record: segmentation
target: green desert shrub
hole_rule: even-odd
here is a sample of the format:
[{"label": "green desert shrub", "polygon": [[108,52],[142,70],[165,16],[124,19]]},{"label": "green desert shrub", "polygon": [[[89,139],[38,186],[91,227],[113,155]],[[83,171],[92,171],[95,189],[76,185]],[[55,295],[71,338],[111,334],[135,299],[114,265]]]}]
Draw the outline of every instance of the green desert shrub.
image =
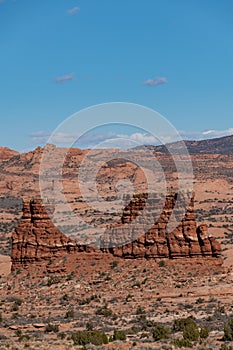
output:
[{"label": "green desert shrub", "polygon": [[47,286],[51,286],[51,285],[59,283],[61,279],[59,276],[53,276],[49,277],[49,278],[47,282]]},{"label": "green desert shrub", "polygon": [[146,312],[145,308],[140,305],[139,304],[136,310],[136,315],[141,315],[146,313]]},{"label": "green desert shrub", "polygon": [[108,342],[108,338],[104,332],[97,330],[93,330],[95,331],[80,331],[74,332],[71,336],[72,341],[73,339],[74,345],[80,345],[84,346],[88,344],[92,344],[98,346],[98,345],[107,344]]},{"label": "green desert shrub", "polygon": [[73,309],[71,309],[67,311],[65,315],[66,320],[68,318],[74,318],[75,317],[75,313]]},{"label": "green desert shrub", "polygon": [[107,307],[107,305],[106,305],[102,307],[101,307],[96,310],[96,315],[101,315],[105,317],[109,317],[113,315],[113,314],[112,310]]},{"label": "green desert shrub", "polygon": [[20,306],[22,305],[23,301],[22,299],[16,298],[15,299],[14,304]]},{"label": "green desert shrub", "polygon": [[126,339],[126,332],[123,330],[114,330],[113,341],[118,340],[125,341]]},{"label": "green desert shrub", "polygon": [[51,332],[57,333],[59,330],[59,325],[49,323],[49,324],[46,325],[45,329],[45,333],[53,333]]},{"label": "green desert shrub", "polygon": [[185,348],[192,348],[193,346],[193,345],[190,341],[190,340],[182,338],[180,339],[175,339],[172,343],[176,346],[180,348],[184,347]]},{"label": "green desert shrub", "polygon": [[195,322],[194,323],[190,323],[186,325],[185,326],[183,330],[183,338],[192,341],[197,341],[199,338],[199,331],[197,326]]},{"label": "green desert shrub", "polygon": [[170,335],[170,329],[167,327],[161,324],[158,324],[158,323],[154,325],[151,331],[154,339],[156,341],[163,339],[168,339]]},{"label": "green desert shrub", "polygon": [[227,341],[232,341],[233,339],[233,319],[231,319],[227,321],[224,325],[224,340]]},{"label": "green desert shrub", "polygon": [[173,331],[176,332],[183,331],[186,326],[189,325],[196,325],[194,318],[191,316],[190,316],[186,318],[181,318],[174,321],[173,327]]},{"label": "green desert shrub", "polygon": [[93,323],[91,322],[87,322],[86,325],[86,330],[89,331],[93,331],[94,327]]},{"label": "green desert shrub", "polygon": [[200,297],[196,300],[196,304],[200,304],[205,302],[205,299]]},{"label": "green desert shrub", "polygon": [[113,269],[117,267],[118,265],[118,261],[112,261],[110,264],[111,269]]},{"label": "green desert shrub", "polygon": [[79,306],[80,305],[83,305],[91,303],[91,301],[96,300],[98,300],[99,299],[97,295],[91,295],[91,296],[84,299],[78,301]]},{"label": "green desert shrub", "polygon": [[158,266],[161,267],[165,267],[166,266],[166,262],[164,260],[160,260],[158,263]]},{"label": "green desert shrub", "polygon": [[15,312],[19,310],[19,308],[18,304],[14,303],[12,307],[11,306],[11,311],[14,311]]},{"label": "green desert shrub", "polygon": [[201,339],[205,339],[208,338],[210,330],[209,331],[209,327],[205,326],[201,328],[200,333],[200,337]]},{"label": "green desert shrub", "polygon": [[220,350],[233,350],[233,347],[231,346],[229,346],[229,347],[224,344],[223,343],[219,349]]},{"label": "green desert shrub", "polygon": [[19,336],[18,341],[19,339],[19,342],[23,341],[27,340],[25,341],[30,340],[30,336],[27,334],[21,334],[23,335]]}]

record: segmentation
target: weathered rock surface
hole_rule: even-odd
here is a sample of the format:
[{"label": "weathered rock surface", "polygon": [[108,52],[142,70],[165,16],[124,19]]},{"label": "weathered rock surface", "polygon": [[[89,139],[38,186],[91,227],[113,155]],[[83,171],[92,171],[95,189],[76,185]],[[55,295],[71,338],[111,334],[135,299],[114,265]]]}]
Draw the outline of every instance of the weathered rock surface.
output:
[{"label": "weathered rock surface", "polygon": [[[194,213],[194,194],[191,194],[189,205],[182,220],[171,233],[168,229],[168,224],[176,202],[177,193],[172,192],[167,195],[165,200],[165,204],[161,213],[158,218],[150,228],[142,235],[137,234],[137,239],[133,237],[134,231],[131,237],[128,231],[128,227],[124,228],[124,224],[133,221],[146,204],[147,200],[145,195],[136,196],[125,209],[122,217],[122,221],[120,225],[111,231],[112,235],[108,234],[106,240],[111,240],[113,236],[118,237],[129,237],[129,243],[124,245],[115,244],[110,250],[115,256],[130,258],[176,258],[202,256],[217,257],[221,256],[221,248],[219,243],[212,237],[208,233],[208,228],[206,224],[197,226]],[[148,210],[146,211],[156,215],[156,208],[153,207],[158,198],[153,198]],[[137,225],[137,229],[143,231],[144,220],[141,225]],[[111,242],[107,242],[106,246],[111,246]],[[114,235],[114,230],[116,230],[116,234]],[[102,246],[104,245],[102,241]]]},{"label": "weathered rock surface", "polygon": [[[161,213],[154,221],[147,231],[144,227],[143,216],[137,227],[140,230],[135,234],[135,229],[130,230],[128,224],[137,218],[141,213],[147,203],[147,196],[144,194],[136,195],[125,208],[120,223],[114,226],[111,230],[111,234],[105,233],[101,239],[101,246],[100,250],[88,246],[80,245],[70,238],[65,235],[55,227],[49,216],[49,211],[54,210],[52,205],[46,204],[46,211],[41,199],[24,199],[23,214],[22,219],[12,236],[12,269],[28,265],[35,262],[41,264],[55,258],[61,258],[68,254],[74,254],[91,253],[97,255],[109,254],[123,258],[182,258],[201,257],[220,258],[221,254],[221,248],[219,243],[212,237],[208,233],[207,225],[203,224],[197,227],[194,214],[194,194],[190,198],[190,203],[182,220],[178,226],[171,232],[166,229],[176,202],[177,193],[169,193],[165,200],[165,204]],[[149,203],[149,212],[156,213],[155,199]],[[122,245],[125,240],[129,242]]]},{"label": "weathered rock surface", "polygon": [[19,155],[19,153],[18,152],[8,148],[9,147],[0,147],[0,163],[4,161],[6,161],[10,159],[15,156]]}]

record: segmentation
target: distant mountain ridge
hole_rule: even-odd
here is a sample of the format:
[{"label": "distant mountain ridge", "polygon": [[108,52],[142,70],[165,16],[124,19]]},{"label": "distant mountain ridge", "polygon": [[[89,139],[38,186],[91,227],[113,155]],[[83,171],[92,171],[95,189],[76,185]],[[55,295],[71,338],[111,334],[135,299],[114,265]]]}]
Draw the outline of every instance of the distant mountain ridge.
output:
[{"label": "distant mountain ridge", "polygon": [[[183,141],[187,148],[187,149],[190,154],[222,154],[226,155],[229,154],[233,154],[233,135],[229,135],[231,136],[226,136],[217,138],[202,140],[185,140],[166,144],[177,151],[182,150],[183,146]],[[0,162],[9,160],[14,157],[20,155],[20,153],[14,150],[10,149],[6,147],[0,147]],[[147,145],[146,147],[153,150],[157,152],[166,153],[168,152],[166,145],[161,145],[155,146],[151,145]],[[38,149],[41,151],[44,149],[38,146],[35,150],[27,153],[25,153],[25,157],[27,154],[36,153]],[[134,149],[139,149],[143,146],[139,146]]]},{"label": "distant mountain ridge", "polygon": [[[185,146],[186,144],[187,149],[190,154],[222,154],[226,155],[229,154],[233,154],[233,135],[229,135],[231,136],[226,136],[218,138],[203,140],[184,140]],[[148,148],[152,149],[157,152],[167,153],[167,149],[165,145],[161,145],[157,146],[148,146]],[[182,150],[183,146],[183,142],[177,141],[179,142],[170,143],[169,146],[171,147],[176,151]]]}]

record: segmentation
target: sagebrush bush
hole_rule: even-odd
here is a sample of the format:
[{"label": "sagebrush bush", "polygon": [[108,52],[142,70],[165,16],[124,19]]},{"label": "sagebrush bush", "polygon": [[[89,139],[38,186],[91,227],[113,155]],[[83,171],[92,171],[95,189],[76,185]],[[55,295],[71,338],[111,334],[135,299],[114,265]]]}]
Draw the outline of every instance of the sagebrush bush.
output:
[{"label": "sagebrush bush", "polygon": [[229,347],[224,344],[223,343],[219,349],[220,350],[233,350],[233,347],[231,346],[229,346]]},{"label": "sagebrush bush", "polygon": [[74,318],[75,317],[75,313],[73,309],[69,310],[66,312],[65,316],[66,320],[68,318]]},{"label": "sagebrush bush", "polygon": [[180,348],[184,347],[187,348],[192,348],[193,346],[193,345],[190,341],[190,340],[182,338],[180,339],[175,339],[172,343],[176,346]]},{"label": "sagebrush bush", "polygon": [[200,337],[201,339],[205,339],[208,338],[210,330],[209,331],[209,327],[205,326],[201,328],[200,333]]},{"label": "sagebrush bush", "polygon": [[101,315],[105,317],[108,317],[113,315],[113,314],[112,310],[107,307],[107,305],[106,305],[102,307],[101,307],[96,310],[96,315]]},{"label": "sagebrush bush", "polygon": [[60,282],[60,277],[56,276],[53,276],[49,277],[49,278],[47,282],[47,285],[50,286],[54,284],[56,284]]},{"label": "sagebrush bush", "polygon": [[114,330],[113,340],[116,341],[114,340],[118,340],[125,341],[126,339],[126,332],[123,330]]},{"label": "sagebrush bush", "polygon": [[160,260],[158,263],[158,266],[161,267],[165,267],[166,265],[165,261],[164,260]]},{"label": "sagebrush bush", "polygon": [[139,304],[136,311],[136,315],[141,315],[146,313],[146,312],[145,308],[140,305]]},{"label": "sagebrush bush", "polygon": [[197,326],[195,322],[194,323],[190,323],[186,325],[185,326],[183,332],[183,338],[192,341],[197,341],[199,338],[199,331]]},{"label": "sagebrush bush", "polygon": [[77,331],[72,334],[71,338],[73,341],[75,346],[76,345],[80,345],[84,346],[88,344],[92,344],[98,346],[98,345],[107,344],[108,342],[108,338],[104,332],[103,331],[95,330],[93,331]]},{"label": "sagebrush bush", "polygon": [[200,304],[205,302],[205,299],[200,297],[196,300],[196,304]]},{"label": "sagebrush bush", "polygon": [[227,341],[232,341],[233,339],[233,319],[231,319],[227,321],[224,325],[224,340]]},{"label": "sagebrush bush", "polygon": [[167,327],[161,324],[155,324],[152,329],[151,331],[154,339],[156,341],[163,339],[168,339],[170,335],[170,329]]},{"label": "sagebrush bush", "polygon": [[176,332],[183,331],[186,326],[189,325],[196,325],[195,321],[192,316],[190,316],[186,318],[181,318],[174,321],[173,327],[173,331]]},{"label": "sagebrush bush", "polygon": [[45,333],[50,333],[52,332],[57,333],[59,330],[59,325],[57,325],[49,323],[45,328]]}]

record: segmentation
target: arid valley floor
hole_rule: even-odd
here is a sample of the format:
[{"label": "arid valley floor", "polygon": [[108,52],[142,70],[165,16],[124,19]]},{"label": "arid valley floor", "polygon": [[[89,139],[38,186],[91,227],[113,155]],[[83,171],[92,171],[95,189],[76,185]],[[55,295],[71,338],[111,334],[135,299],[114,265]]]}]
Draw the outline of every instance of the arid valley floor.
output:
[{"label": "arid valley floor", "polygon": [[[203,256],[189,256],[171,259],[167,258],[124,258],[109,254],[83,253],[71,254],[67,252],[36,261],[28,260],[26,264],[11,266],[11,237],[22,216],[22,198],[33,198],[39,196],[38,175],[43,148],[38,148],[30,153],[20,154],[5,148],[0,148],[0,231],[1,235],[0,276],[0,349],[149,349],[176,349],[183,348],[223,350],[231,350],[233,346],[233,248],[233,136],[202,144],[193,142],[187,145],[193,165],[195,198],[194,205],[195,218],[197,225],[208,224],[208,234],[221,244],[221,257]],[[65,192],[75,212],[82,216],[89,223],[102,224],[101,216],[86,207],[82,201],[79,190],[75,185],[77,167],[86,153],[78,149],[71,149],[66,159],[64,173],[64,186]],[[98,185],[102,196],[113,196],[115,181],[129,178],[134,181],[138,191],[142,191],[145,181],[140,170],[133,164],[123,161],[111,166],[108,164],[100,170]],[[155,155],[162,165],[169,185],[177,186],[176,174],[170,158],[162,149],[154,149]],[[140,157],[140,149],[131,152],[131,158]],[[64,211],[64,221],[68,220]],[[75,230],[71,223],[70,231]],[[95,162],[95,153],[91,161]]]}]

